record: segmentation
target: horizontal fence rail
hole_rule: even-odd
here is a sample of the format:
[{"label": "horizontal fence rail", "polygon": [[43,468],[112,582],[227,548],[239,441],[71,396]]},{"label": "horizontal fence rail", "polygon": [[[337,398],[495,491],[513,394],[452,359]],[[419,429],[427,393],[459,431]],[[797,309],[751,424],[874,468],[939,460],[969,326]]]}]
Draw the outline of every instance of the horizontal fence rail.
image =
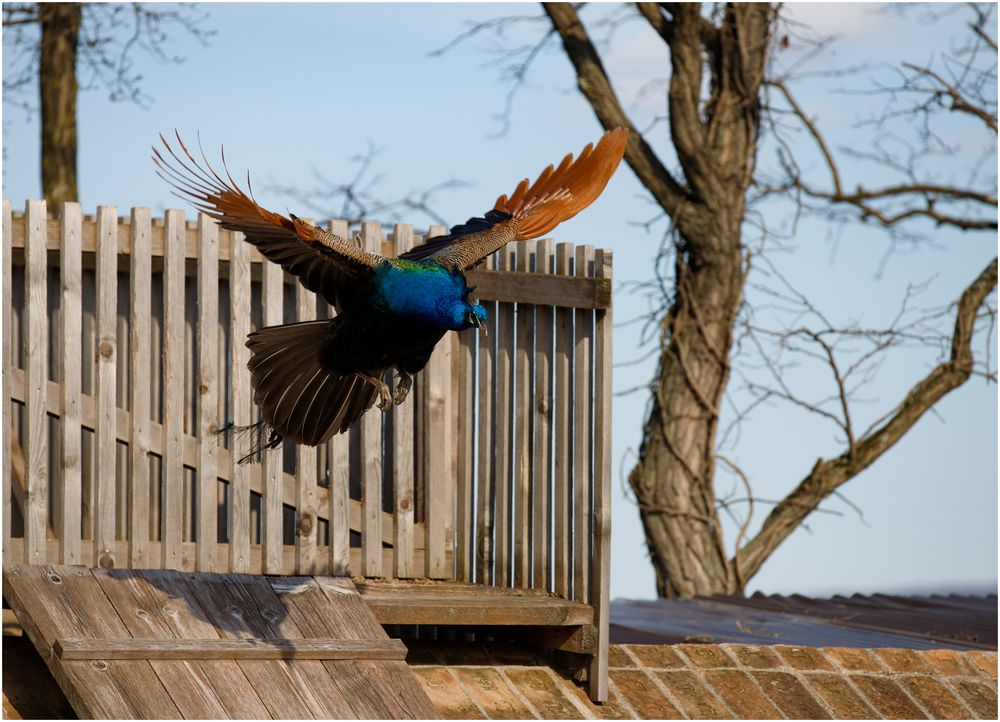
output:
[{"label": "horizontal fence rail", "polygon": [[[70,202],[49,215],[43,201],[28,201],[22,214],[3,201],[4,366],[3,445],[11,462],[3,470],[4,553],[16,562],[276,574],[349,574],[372,577],[449,579],[494,586],[542,589],[594,605],[606,639],[610,501],[611,252],[547,240],[510,245],[467,276],[490,317],[488,335],[473,330],[445,335],[405,402],[387,413],[370,410],[353,429],[316,448],[291,446],[265,452],[260,463],[240,465],[241,441],[223,441],[216,432],[229,423],[245,425],[256,420],[244,341],[249,332],[262,326],[331,317],[335,311],[234,234],[202,216],[192,221],[175,209],[156,220],[146,208],[134,208],[126,218],[109,205],[88,216]],[[423,240],[410,226],[364,223],[354,236],[365,249],[395,256]],[[351,238],[346,222],[329,221],[324,227]]]}]

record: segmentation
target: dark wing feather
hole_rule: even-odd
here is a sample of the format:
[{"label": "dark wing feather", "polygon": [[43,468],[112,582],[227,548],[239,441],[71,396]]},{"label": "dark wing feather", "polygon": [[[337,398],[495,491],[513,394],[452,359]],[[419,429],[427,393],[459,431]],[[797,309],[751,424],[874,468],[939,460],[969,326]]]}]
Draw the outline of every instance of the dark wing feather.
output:
[{"label": "dark wing feather", "polygon": [[385,260],[380,256],[365,252],[343,238],[293,217],[289,218],[262,208],[233,181],[226,169],[224,178],[215,171],[202,154],[204,169],[192,155],[177,133],[177,138],[183,157],[174,150],[161,134],[161,140],[173,161],[168,160],[154,147],[154,160],[160,175],[197,208],[217,221],[223,228],[243,233],[246,241],[254,246],[266,257],[297,277],[304,287],[321,295],[331,304],[340,307],[341,302],[369,280],[372,268]]},{"label": "dark wing feather", "polygon": [[506,194],[499,197],[493,209],[482,218],[473,218],[466,223],[452,228],[448,235],[433,238],[399,257],[413,260],[432,257],[453,270],[465,270],[476,265],[509,242],[538,238],[590,205],[603,191],[622,159],[628,137],[627,130],[619,128],[604,134],[596,146],[588,144],[574,162],[572,154],[567,155],[557,167],[547,166],[532,185],[527,179],[522,180],[508,200]]}]

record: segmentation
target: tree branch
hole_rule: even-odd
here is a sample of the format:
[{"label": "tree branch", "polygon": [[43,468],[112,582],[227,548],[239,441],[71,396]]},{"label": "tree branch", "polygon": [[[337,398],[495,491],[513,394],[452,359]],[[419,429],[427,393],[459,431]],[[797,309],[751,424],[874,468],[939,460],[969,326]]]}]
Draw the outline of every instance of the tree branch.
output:
[{"label": "tree branch", "polygon": [[669,172],[624,111],[613,89],[596,49],[573,6],[566,3],[543,3],[544,10],[550,19],[576,72],[578,87],[592,106],[599,121],[606,130],[623,127],[629,130],[629,139],[625,154],[625,160],[664,210],[673,217],[689,199],[689,192]]},{"label": "tree branch", "polygon": [[821,501],[877,460],[903,436],[928,411],[944,396],[967,381],[973,373],[972,336],[978,310],[997,285],[997,260],[995,257],[963,293],[958,302],[950,355],[912,388],[906,397],[884,424],[858,440],[854,446],[854,453],[849,449],[833,460],[818,460],[809,474],[769,515],[758,534],[736,553],[735,563],[746,579],[752,577],[771,554],[818,506]]}]

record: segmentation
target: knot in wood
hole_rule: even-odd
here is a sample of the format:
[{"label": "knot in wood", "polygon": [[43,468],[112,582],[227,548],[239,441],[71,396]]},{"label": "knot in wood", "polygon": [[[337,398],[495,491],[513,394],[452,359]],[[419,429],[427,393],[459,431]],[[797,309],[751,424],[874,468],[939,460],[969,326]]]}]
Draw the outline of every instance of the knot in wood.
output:
[{"label": "knot in wood", "polygon": [[203,383],[201,383],[199,387],[199,391],[200,395],[204,395],[207,394],[208,390],[209,390],[207,385]]},{"label": "knot in wood", "polygon": [[114,344],[108,341],[102,341],[99,346],[99,353],[101,357],[107,358],[111,358],[114,354]]},{"label": "knot in wood", "polygon": [[61,584],[62,580],[60,576],[53,572],[48,574],[48,578],[51,583],[56,584]]},{"label": "knot in wood", "polygon": [[110,569],[115,567],[115,563],[113,555],[111,553],[110,549],[104,549],[99,559],[98,563],[100,568]]},{"label": "knot in wood", "polygon": [[302,514],[297,527],[297,534],[300,536],[308,536],[311,532],[313,528],[313,517],[309,514]]},{"label": "knot in wood", "polygon": [[98,671],[106,671],[108,668],[108,663],[102,660],[94,660],[91,664],[92,668]]},{"label": "knot in wood", "polygon": [[406,511],[410,509],[411,505],[411,500],[408,498],[404,498],[399,501],[399,507],[401,511]]}]

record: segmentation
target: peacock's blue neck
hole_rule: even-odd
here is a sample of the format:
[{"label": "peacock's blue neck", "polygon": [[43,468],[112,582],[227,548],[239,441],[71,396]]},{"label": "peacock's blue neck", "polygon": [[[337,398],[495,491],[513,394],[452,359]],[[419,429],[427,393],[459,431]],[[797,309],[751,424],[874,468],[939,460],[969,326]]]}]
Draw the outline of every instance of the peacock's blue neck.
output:
[{"label": "peacock's blue neck", "polygon": [[[402,261],[394,259],[392,263],[383,263],[375,269],[373,301],[382,310],[401,316],[412,318],[428,325],[453,330],[461,330],[485,322],[485,312],[481,306],[474,306],[468,303],[469,289],[461,273],[451,271],[436,261]],[[470,321],[470,313],[474,315],[478,322]]]}]

